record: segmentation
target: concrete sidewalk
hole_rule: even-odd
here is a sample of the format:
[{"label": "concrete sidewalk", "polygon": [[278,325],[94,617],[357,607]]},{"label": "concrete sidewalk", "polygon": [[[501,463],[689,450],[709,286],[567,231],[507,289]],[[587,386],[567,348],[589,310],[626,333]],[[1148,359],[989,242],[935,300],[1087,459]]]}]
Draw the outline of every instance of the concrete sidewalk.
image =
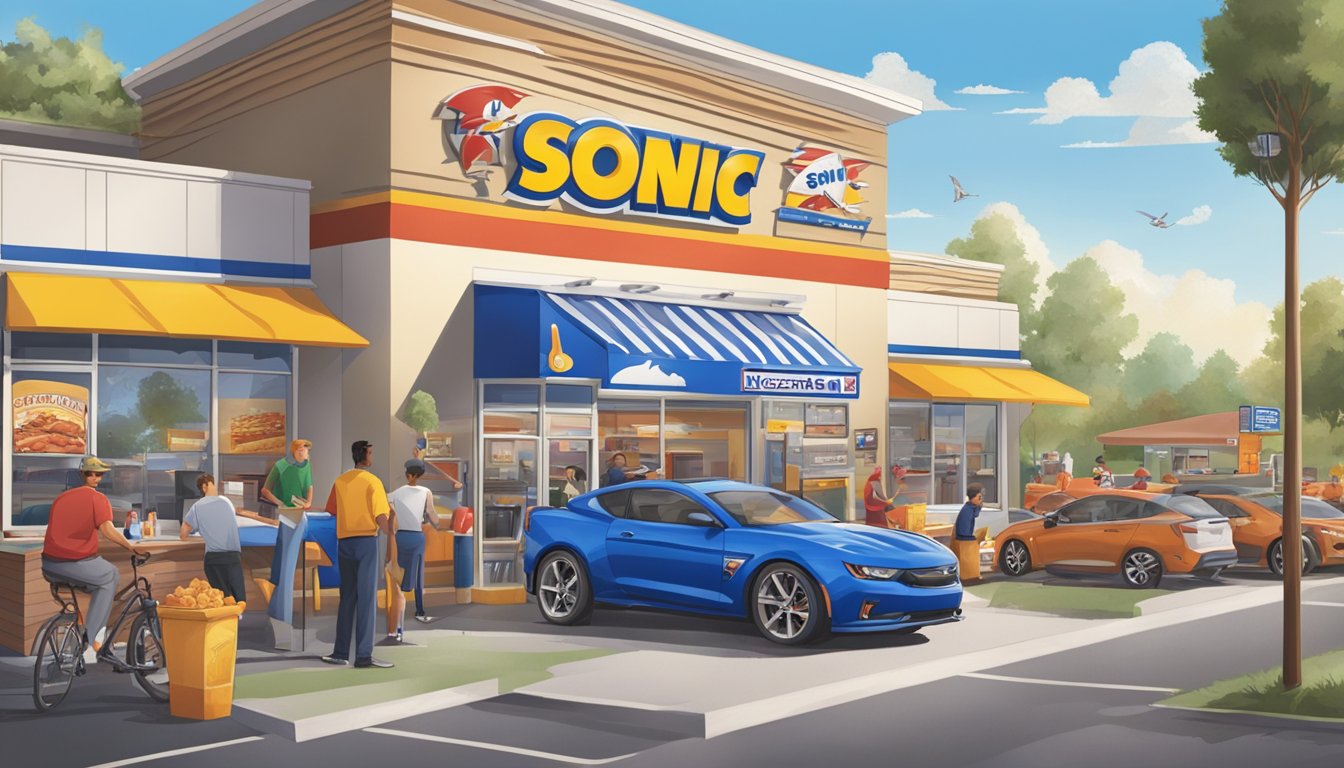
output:
[{"label": "concrete sidewalk", "polygon": [[[381,647],[375,651],[403,665],[428,657],[452,659],[432,671],[438,678],[419,676],[411,707],[428,712],[512,691],[514,700],[535,700],[540,707],[562,702],[659,718],[684,735],[705,738],[908,687],[1137,633],[1279,601],[1281,584],[1251,580],[1186,588],[1141,603],[1143,616],[1126,619],[1080,619],[989,608],[985,601],[967,593],[964,622],[925,629],[920,635],[838,635],[821,644],[799,648],[779,647],[757,636],[751,624],[641,611],[598,611],[591,626],[558,628],[541,621],[535,606],[459,606],[430,628],[408,628],[407,639],[418,648]],[[304,674],[303,686],[290,695],[236,701],[235,717],[260,729],[300,740],[404,718],[407,697],[394,695],[397,670],[342,670],[322,665],[315,657],[328,651],[334,620],[315,619],[307,655],[251,653],[239,663],[240,689],[257,690],[265,675]],[[534,679],[525,680],[491,672],[500,665],[527,667]],[[1306,600],[1313,589],[1344,583],[1344,576],[1305,583]],[[580,654],[581,660],[563,661],[564,654]]]}]

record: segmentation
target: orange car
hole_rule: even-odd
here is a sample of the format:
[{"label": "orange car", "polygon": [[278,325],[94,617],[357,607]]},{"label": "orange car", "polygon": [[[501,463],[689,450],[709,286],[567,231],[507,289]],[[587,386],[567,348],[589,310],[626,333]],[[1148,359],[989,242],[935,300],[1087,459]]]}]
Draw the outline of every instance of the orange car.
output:
[{"label": "orange car", "polygon": [[1228,520],[1198,497],[1117,490],[1108,490],[1073,500],[1043,517],[1010,525],[996,537],[997,561],[1000,571],[1016,578],[1043,567],[1085,573],[1120,574],[1127,585],[1138,588],[1155,588],[1165,573],[1192,574],[1211,579],[1239,559]]},{"label": "orange car", "polygon": [[[1238,496],[1199,494],[1200,498],[1229,519],[1240,563],[1269,568],[1276,575],[1283,575],[1282,530],[1282,494],[1262,492]],[[1303,545],[1303,574],[1308,573],[1318,565],[1344,565],[1344,513],[1334,506],[1316,498],[1302,497],[1301,502]]]},{"label": "orange car", "polygon": [[[1100,488],[1091,478],[1078,478],[1070,481],[1062,488],[1040,484],[1028,484],[1024,504],[1029,509],[1041,514],[1055,510],[1072,500],[1097,494],[1131,490],[1126,488]],[[1141,493],[1152,494],[1162,494],[1171,493],[1174,486],[1169,484],[1149,483],[1148,488]]]}]

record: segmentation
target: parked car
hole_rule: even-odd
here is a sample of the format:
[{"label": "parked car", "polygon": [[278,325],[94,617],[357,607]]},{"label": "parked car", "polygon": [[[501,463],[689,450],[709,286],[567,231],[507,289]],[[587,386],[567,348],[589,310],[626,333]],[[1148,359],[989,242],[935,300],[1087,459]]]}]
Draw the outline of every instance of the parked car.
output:
[{"label": "parked car", "polygon": [[[1077,478],[1072,480],[1063,488],[1053,488],[1047,492],[1042,486],[1037,486],[1038,494],[1029,494],[1024,500],[1024,504],[1027,508],[1040,514],[1055,510],[1072,500],[1115,491],[1128,491],[1128,488],[1102,488],[1089,478]],[[1137,492],[1156,495],[1174,493],[1175,486],[1158,483],[1150,483],[1147,490]]]},{"label": "parked car", "polygon": [[[1277,576],[1284,573],[1282,517],[1283,495],[1274,493],[1262,492],[1248,495],[1200,495],[1199,497],[1230,520],[1239,562],[1267,568]],[[1311,572],[1315,567],[1344,564],[1344,513],[1333,505],[1316,498],[1302,497],[1301,506],[1303,550],[1303,575]]]},{"label": "parked car", "polygon": [[526,589],[536,597],[543,618],[561,626],[587,623],[596,604],[642,607],[751,619],[766,639],[791,646],[822,638],[830,632],[917,631],[922,627],[960,620],[962,591],[954,554],[923,534],[842,522],[813,503],[770,488],[726,480],[676,481],[650,480],[605,488],[575,497],[564,507],[539,507],[530,511],[524,521]]},{"label": "parked car", "polygon": [[1211,579],[1238,560],[1229,521],[1199,497],[1114,490],[1073,500],[1037,519],[1008,526],[996,538],[996,554],[999,570],[1010,576],[1023,576],[1033,570],[1046,567],[1083,573],[1119,573],[1126,584],[1138,588],[1156,588],[1165,573],[1193,574]]},{"label": "parked car", "polygon": [[1270,491],[1269,487],[1249,487],[1216,483],[1183,483],[1173,487],[1171,492],[1186,495],[1198,495],[1202,497],[1213,496],[1243,496],[1266,493]]}]

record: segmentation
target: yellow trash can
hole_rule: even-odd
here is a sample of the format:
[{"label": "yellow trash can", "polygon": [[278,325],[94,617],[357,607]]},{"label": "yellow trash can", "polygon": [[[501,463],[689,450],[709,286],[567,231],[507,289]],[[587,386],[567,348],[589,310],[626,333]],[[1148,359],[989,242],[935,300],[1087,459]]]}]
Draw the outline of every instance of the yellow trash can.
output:
[{"label": "yellow trash can", "polygon": [[209,609],[187,608],[160,605],[158,611],[162,624],[170,692],[170,713],[178,717],[203,720],[227,717],[231,714],[238,635],[238,618],[245,608],[244,604]]}]

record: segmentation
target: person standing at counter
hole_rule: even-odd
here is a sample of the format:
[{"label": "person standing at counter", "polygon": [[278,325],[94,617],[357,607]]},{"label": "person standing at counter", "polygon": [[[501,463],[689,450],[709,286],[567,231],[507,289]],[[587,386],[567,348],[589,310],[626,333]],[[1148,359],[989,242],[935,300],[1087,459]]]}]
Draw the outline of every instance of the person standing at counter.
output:
[{"label": "person standing at counter", "polygon": [[[309,454],[313,443],[304,439],[296,439],[290,444],[291,456],[283,457],[273,465],[259,493],[261,499],[278,507],[299,507],[305,509],[312,507],[313,484]],[[282,548],[278,540],[273,552],[272,565],[269,581],[277,586],[281,585],[282,557]]]},{"label": "person standing at counter", "polygon": [[969,483],[966,491],[967,501],[960,510],[955,522],[955,539],[959,541],[975,541],[975,523],[982,508],[983,502],[983,486],[978,483]]},{"label": "person standing at counter", "polygon": [[[378,534],[380,530],[391,536],[393,532],[387,495],[382,482],[367,469],[372,465],[373,444],[364,439],[352,443],[351,452],[355,467],[341,475],[334,484],[326,507],[336,516],[340,575],[340,602],[333,652],[320,658],[323,662],[336,665],[348,665],[353,630],[356,648],[355,667],[392,668],[395,664],[372,657],[378,575],[381,565],[378,561]],[[390,548],[383,560],[390,558]]]},{"label": "person standing at counter", "polygon": [[[398,566],[402,571],[399,588],[393,592],[393,612],[396,621],[395,632],[389,621],[388,635],[401,642],[404,634],[402,623],[405,607],[405,591],[415,591],[415,619],[422,623],[431,623],[435,618],[427,615],[424,603],[424,562],[426,538],[421,526],[428,523],[436,530],[441,530],[433,494],[429,489],[418,484],[427,467],[421,459],[411,459],[404,464],[406,484],[389,494],[388,499],[396,518],[396,549]],[[463,486],[456,480],[451,480],[456,490]]]},{"label": "person standing at counter", "polygon": [[630,470],[627,465],[627,460],[624,454],[619,452],[612,455],[606,475],[606,486],[616,485],[635,480],[642,480],[647,478],[650,473],[657,474],[657,470],[649,470],[641,467],[642,471]]},{"label": "person standing at counter", "polygon": [[193,531],[198,531],[205,543],[204,570],[207,581],[212,587],[241,602],[246,599],[244,575],[241,562],[241,549],[236,509],[228,498],[218,495],[214,476],[202,473],[196,480],[196,487],[204,495],[191,506],[181,524],[179,536],[184,542]]},{"label": "person standing at counter", "polygon": [[887,527],[886,513],[888,509],[892,508],[892,500],[884,496],[882,485],[882,466],[876,466],[866,481],[863,493],[863,499],[867,526]]},{"label": "person standing at counter", "polygon": [[52,503],[41,557],[43,575],[49,580],[71,583],[92,594],[85,625],[91,634],[84,658],[86,663],[96,663],[96,654],[106,639],[106,627],[119,581],[119,574],[116,567],[98,555],[98,535],[136,555],[146,554],[148,550],[130,543],[115,526],[110,500],[96,488],[110,467],[95,456],[85,456],[79,466],[83,481],[81,486],[64,491]]}]

